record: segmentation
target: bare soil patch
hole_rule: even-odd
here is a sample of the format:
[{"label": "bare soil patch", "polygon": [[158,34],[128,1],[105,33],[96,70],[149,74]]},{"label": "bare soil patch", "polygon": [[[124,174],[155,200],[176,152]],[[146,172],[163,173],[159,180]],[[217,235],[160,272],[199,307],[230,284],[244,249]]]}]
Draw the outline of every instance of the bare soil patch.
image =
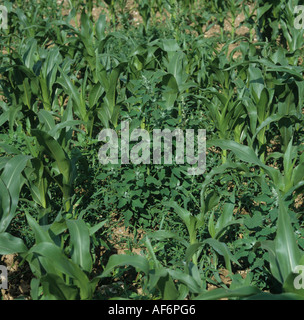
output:
[{"label": "bare soil patch", "polygon": [[22,298],[27,300],[30,299],[30,282],[32,278],[32,274],[27,264],[20,266],[20,262],[16,254],[11,254],[7,255],[3,255],[1,259],[1,264],[7,267],[8,273],[8,290],[1,289],[2,299],[5,300],[13,300],[17,298]]}]

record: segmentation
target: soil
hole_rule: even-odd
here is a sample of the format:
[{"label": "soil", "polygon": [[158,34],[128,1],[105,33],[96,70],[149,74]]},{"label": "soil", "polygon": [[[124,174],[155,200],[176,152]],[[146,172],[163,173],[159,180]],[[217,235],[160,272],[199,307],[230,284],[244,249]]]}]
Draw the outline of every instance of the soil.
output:
[{"label": "soil", "polygon": [[139,254],[144,247],[141,247],[140,242],[143,238],[145,234],[143,230],[137,230],[137,236],[135,239],[134,233],[132,233],[129,227],[125,227],[123,221],[119,221],[119,216],[117,213],[113,212],[111,216],[111,222],[108,226],[104,226],[111,231],[111,239],[109,239],[109,242],[112,246],[112,254],[124,254],[131,252],[135,254]]},{"label": "soil", "polygon": [[27,264],[20,266],[20,262],[16,254],[10,254],[8,255],[3,255],[1,259],[1,265],[7,266],[8,276],[8,290],[1,289],[2,299],[5,300],[12,300],[20,298],[28,300],[30,296],[30,282],[32,278],[32,274]]}]

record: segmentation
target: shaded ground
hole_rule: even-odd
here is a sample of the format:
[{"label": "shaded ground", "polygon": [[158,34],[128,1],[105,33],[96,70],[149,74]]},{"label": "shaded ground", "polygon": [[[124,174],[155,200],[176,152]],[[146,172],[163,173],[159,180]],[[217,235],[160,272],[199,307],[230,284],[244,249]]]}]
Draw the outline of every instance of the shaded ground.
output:
[{"label": "shaded ground", "polygon": [[5,300],[12,300],[18,298],[23,298],[28,299],[30,295],[30,282],[32,278],[32,274],[28,266],[28,265],[19,266],[20,262],[19,263],[18,258],[16,254],[6,255],[2,256],[1,261],[1,265],[7,266],[8,274],[8,290],[1,289],[2,299]]}]

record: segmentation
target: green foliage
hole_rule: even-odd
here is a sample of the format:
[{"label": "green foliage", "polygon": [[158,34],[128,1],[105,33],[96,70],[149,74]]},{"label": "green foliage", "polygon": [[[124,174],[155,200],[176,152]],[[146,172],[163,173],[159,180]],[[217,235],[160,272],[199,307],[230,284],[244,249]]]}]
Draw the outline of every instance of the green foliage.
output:
[{"label": "green foliage", "polygon": [[[40,300],[106,299],[113,298],[140,299],[303,299],[303,292],[294,288],[295,268],[303,263],[303,192],[304,188],[303,123],[304,84],[303,77],[303,30],[296,29],[294,8],[301,1],[239,1],[169,0],[135,1],[131,5],[126,1],[69,1],[67,6],[55,2],[26,0],[3,3],[8,9],[8,30],[0,30],[0,251],[1,255],[17,253],[23,265],[28,265],[32,274],[31,298]],[[173,155],[172,164],[101,164],[98,159],[98,134],[104,128],[117,130],[119,147],[124,143],[119,133],[122,121],[128,121],[130,129],[145,129],[152,136],[154,129],[207,130],[206,171],[201,176],[188,175],[189,163],[179,164]],[[248,27],[248,32],[239,36],[236,18],[241,12],[246,18],[239,27]],[[115,234],[122,225],[133,237]],[[118,294],[101,291],[106,286],[119,288]],[[209,30],[219,30],[219,35],[206,37]],[[121,245],[127,254],[114,254]],[[131,253],[135,246],[141,249],[141,254]],[[129,150],[139,141],[130,141]],[[173,139],[173,152],[177,147],[177,140]],[[209,291],[209,285],[217,286],[215,290]],[[139,23],[132,21],[136,13]],[[120,285],[117,279],[123,279],[124,286]]]}]

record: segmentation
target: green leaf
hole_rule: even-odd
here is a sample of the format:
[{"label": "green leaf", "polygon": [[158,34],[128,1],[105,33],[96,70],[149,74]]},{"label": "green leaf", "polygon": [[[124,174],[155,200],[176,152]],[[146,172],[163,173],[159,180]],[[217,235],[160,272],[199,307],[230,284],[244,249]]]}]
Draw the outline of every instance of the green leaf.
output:
[{"label": "green leaf", "polygon": [[159,230],[149,234],[150,239],[151,238],[160,241],[168,240],[169,239],[173,239],[178,241],[187,247],[189,244],[184,238],[179,236],[175,233],[168,230]]},{"label": "green leaf", "polygon": [[19,199],[19,194],[23,185],[25,180],[22,176],[22,172],[25,168],[28,161],[32,157],[20,154],[15,156],[6,163],[4,169],[0,178],[0,192],[1,190],[0,199],[0,203],[2,210],[0,208],[0,232],[4,232],[8,227],[11,221],[15,215],[15,213]]},{"label": "green leaf", "polygon": [[210,245],[216,252],[224,257],[226,267],[231,273],[231,261],[232,261],[238,265],[240,266],[238,262],[231,253],[226,244],[215,239],[210,238],[205,240],[202,243]]},{"label": "green leaf", "polygon": [[90,90],[89,97],[89,106],[91,110],[97,103],[101,96],[104,92],[104,89],[102,85],[98,82],[98,83],[94,85],[92,89]]},{"label": "green leaf", "polygon": [[57,79],[57,83],[61,85],[64,89],[67,94],[72,98],[74,103],[77,108],[76,111],[78,115],[81,119],[85,121],[87,117],[87,112],[85,103],[83,99],[81,99],[81,96],[77,88],[72,82],[68,76],[65,71],[60,68],[59,68],[61,76],[61,77]]},{"label": "green leaf", "polygon": [[268,117],[264,120],[263,121],[256,130],[253,136],[252,141],[256,139],[257,136],[260,132],[263,129],[273,122],[277,122],[283,118],[284,116],[278,114],[274,114]]},{"label": "green leaf", "polygon": [[303,300],[303,296],[292,293],[270,294],[272,293],[270,293],[263,292],[252,296],[250,296],[245,300],[285,300],[283,301],[290,300]]},{"label": "green leaf", "polygon": [[29,39],[28,39],[26,44],[27,50],[23,56],[24,65],[29,69],[32,69],[34,65],[35,61],[35,55],[37,51],[37,40],[33,38]]},{"label": "green leaf", "polygon": [[160,291],[162,296],[162,300],[176,300],[179,295],[172,278],[168,273],[165,277],[160,277],[160,278],[157,284],[157,287]]},{"label": "green leaf", "polygon": [[26,216],[28,224],[34,233],[35,234],[35,238],[36,244],[38,244],[42,242],[48,242],[52,243],[53,242],[48,232],[40,226],[34,218],[28,213],[26,213]]},{"label": "green leaf", "polygon": [[22,239],[15,237],[8,233],[4,232],[5,233],[0,233],[0,253],[1,255],[18,253],[22,253],[27,251],[28,250],[24,243]]},{"label": "green leaf", "polygon": [[117,82],[120,75],[125,69],[126,68],[128,64],[125,62],[123,62],[114,68],[110,75],[109,82],[109,87],[107,91],[106,92],[105,100],[109,109],[111,116],[111,120],[116,128],[117,124],[119,113],[119,107],[116,103],[117,89]]},{"label": "green leaf", "polygon": [[43,146],[47,152],[51,155],[56,162],[58,166],[60,172],[63,176],[66,183],[68,183],[70,175],[70,163],[68,158],[66,154],[58,142],[51,136],[47,133],[43,131],[37,129],[33,129],[32,134],[37,137],[39,144]]},{"label": "green leaf", "polygon": [[174,39],[162,39],[160,42],[160,46],[163,50],[168,52],[175,51],[179,51],[180,49],[180,48],[176,40]]},{"label": "green leaf", "polygon": [[109,220],[104,220],[89,228],[89,232],[90,236],[94,235],[97,231],[103,227],[108,221]]},{"label": "green leaf", "polygon": [[145,257],[138,255],[131,256],[127,255],[116,255],[116,254],[111,256],[103,272],[98,278],[108,277],[110,273],[116,268],[120,266],[124,266],[129,265],[133,267],[138,269],[146,274],[146,275],[149,274],[149,263],[147,259]]},{"label": "green leaf", "polygon": [[40,279],[34,278],[33,277],[30,284],[31,290],[31,296],[32,300],[38,300],[39,298],[39,293]]},{"label": "green leaf", "polygon": [[50,112],[43,109],[42,109],[38,112],[38,116],[41,123],[44,123],[45,127],[45,130],[48,132],[54,128],[55,124],[55,122],[53,116]]},{"label": "green leaf", "polygon": [[3,172],[1,176],[2,181],[4,182],[12,197],[13,197],[12,202],[15,203],[18,201],[14,198],[19,194],[21,187],[21,182],[20,177],[22,172],[26,166],[28,160],[32,158],[29,156],[20,154],[15,156],[7,162],[4,168]]},{"label": "green leaf", "polygon": [[195,281],[194,277],[179,270],[177,270],[167,269],[168,274],[174,279],[177,280],[186,285],[189,290],[194,293],[200,293],[204,290],[203,289],[197,281]]},{"label": "green leaf", "polygon": [[43,297],[47,300],[74,300],[79,299],[79,289],[74,285],[69,285],[64,282],[62,278],[57,275],[53,274],[48,274],[41,277],[41,283],[43,287]]},{"label": "green leaf", "polygon": [[72,248],[72,260],[77,264],[84,270],[91,273],[92,265],[92,259],[90,251],[90,234],[89,229],[83,220],[67,220],[66,222],[69,230],[70,236],[70,244]]},{"label": "green leaf", "polygon": [[165,91],[163,92],[163,96],[165,100],[167,109],[171,110],[174,106],[175,101],[176,101],[179,90],[177,82],[175,78],[172,74],[168,74],[164,76],[162,80],[162,84],[165,88]]},{"label": "green leaf", "polygon": [[225,203],[223,210],[218,219],[215,226],[216,230],[216,234],[214,238],[219,239],[227,227],[228,228],[230,225],[242,223],[243,221],[243,219],[234,219],[233,213],[234,207],[234,203]]},{"label": "green leaf", "polygon": [[206,213],[210,211],[219,204],[220,199],[220,195],[216,191],[212,191],[208,193],[208,194],[204,199],[204,213]]},{"label": "green leaf", "polygon": [[283,282],[287,279],[288,275],[292,272],[299,263],[302,253],[297,244],[295,234],[290,220],[288,211],[286,210],[285,203],[279,198],[279,213],[277,225],[277,232],[275,240],[276,255],[280,268],[283,280]]},{"label": "green leaf", "polygon": [[242,161],[256,165],[264,169],[270,176],[274,182],[274,183],[278,183],[279,181],[279,172],[275,169],[266,165],[257,157],[255,153],[250,147],[243,145],[240,144],[231,140],[212,140],[207,143],[221,148],[225,150],[229,149]]},{"label": "green leaf", "polygon": [[249,86],[254,98],[256,103],[257,103],[260,101],[262,92],[265,86],[263,77],[262,72],[259,68],[253,67],[251,64],[248,69],[249,73],[250,84]]},{"label": "green leaf", "polygon": [[175,202],[173,201],[168,201],[163,204],[172,207],[186,226],[188,230],[189,235],[191,244],[195,242],[196,240],[196,226],[197,220],[189,211],[182,208]]},{"label": "green leaf", "polygon": [[185,260],[188,262],[190,262],[194,255],[203,247],[204,243],[205,242],[196,242],[198,243],[194,243],[188,246],[185,253]]},{"label": "green leaf", "polygon": [[268,251],[270,266],[271,272],[274,277],[282,284],[284,280],[282,275],[281,272],[279,263],[277,259],[276,254],[275,243],[272,241],[267,240],[262,242],[261,243],[261,248]]},{"label": "green leaf", "polygon": [[84,272],[71,260],[66,257],[60,248],[53,243],[47,242],[41,242],[30,249],[29,253],[36,253],[40,255],[46,259],[40,259],[38,258],[46,272],[48,274],[49,265],[51,268],[52,272],[54,272],[53,266],[56,266],[56,270],[65,274],[74,279],[74,283],[80,288],[80,295],[81,299],[91,299],[93,291],[93,287],[89,285],[89,280]]},{"label": "green leaf", "polygon": [[265,241],[261,243],[262,248],[268,251],[269,254],[270,266],[273,276],[283,285],[286,280],[290,274],[294,271],[295,267],[298,265],[303,253],[299,248],[297,244],[295,235],[290,219],[289,214],[281,197],[279,197],[279,207],[278,214],[277,231],[276,236],[274,241]]},{"label": "green leaf", "polygon": [[208,226],[208,231],[211,237],[214,238],[216,233],[214,219],[214,212],[212,212],[209,219]]},{"label": "green leaf", "polygon": [[95,24],[95,30],[97,39],[100,40],[104,38],[106,25],[106,16],[104,14],[100,14],[99,18],[98,19]]},{"label": "green leaf", "polygon": [[221,288],[212,290],[201,294],[194,298],[194,300],[216,300],[226,298],[244,298],[254,296],[260,293],[260,291],[257,287],[251,286],[247,286],[236,289],[233,290]]},{"label": "green leaf", "polygon": [[178,89],[181,91],[182,86],[187,82],[188,75],[185,71],[185,67],[186,62],[185,55],[182,51],[178,51],[171,54],[170,54],[168,58],[169,62],[167,66],[168,70],[168,73],[172,75],[175,79],[178,86]]},{"label": "green leaf", "polygon": [[[0,219],[1,225],[9,216],[11,209],[11,200],[9,192],[6,186],[3,182],[1,178],[0,179]],[[4,225],[1,229],[3,233],[6,229]]]}]

